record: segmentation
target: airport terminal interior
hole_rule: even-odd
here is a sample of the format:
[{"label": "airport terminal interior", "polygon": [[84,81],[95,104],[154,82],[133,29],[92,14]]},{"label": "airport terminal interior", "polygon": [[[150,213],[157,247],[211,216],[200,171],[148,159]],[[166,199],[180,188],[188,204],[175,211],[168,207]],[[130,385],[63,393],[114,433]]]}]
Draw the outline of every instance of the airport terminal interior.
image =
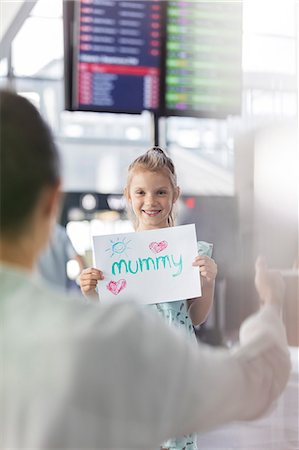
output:
[{"label": "airport terminal interior", "polygon": [[176,225],[195,224],[197,240],[213,243],[213,256],[218,266],[214,305],[206,322],[195,330],[198,341],[230,348],[237,343],[239,326],[248,315],[257,309],[258,300],[254,285],[254,263],[258,254],[264,255],[270,267],[281,270],[286,284],[286,293],[283,313],[292,360],[292,373],[286,390],[273,411],[258,421],[232,424],[198,437],[199,450],[298,450],[299,307],[298,292],[299,257],[298,238],[298,48],[299,4],[297,0],[190,1],[142,0],[79,0],[75,1],[49,0],[11,1],[1,0],[0,86],[12,89],[29,99],[39,110],[52,129],[61,157],[64,195],[59,218],[79,258],[72,257],[66,263],[67,289],[81,294],[78,279],[80,269],[93,265],[92,236],[133,232],[123,193],[128,165],[151,146],[158,145],[165,149],[176,165],[181,195],[177,204]]}]

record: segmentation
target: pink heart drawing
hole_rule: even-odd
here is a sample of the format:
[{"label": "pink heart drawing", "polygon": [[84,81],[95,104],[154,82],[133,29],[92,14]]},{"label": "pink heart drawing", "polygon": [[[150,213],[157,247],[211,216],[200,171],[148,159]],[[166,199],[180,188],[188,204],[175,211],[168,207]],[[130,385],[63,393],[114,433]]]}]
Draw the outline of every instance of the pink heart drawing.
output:
[{"label": "pink heart drawing", "polygon": [[164,250],[168,245],[169,244],[165,241],[160,241],[162,242],[153,242],[149,244],[149,246],[150,250],[154,253],[158,253]]},{"label": "pink heart drawing", "polygon": [[107,288],[112,294],[117,295],[126,287],[126,280],[122,279],[116,282],[114,281],[110,281],[106,286]]}]

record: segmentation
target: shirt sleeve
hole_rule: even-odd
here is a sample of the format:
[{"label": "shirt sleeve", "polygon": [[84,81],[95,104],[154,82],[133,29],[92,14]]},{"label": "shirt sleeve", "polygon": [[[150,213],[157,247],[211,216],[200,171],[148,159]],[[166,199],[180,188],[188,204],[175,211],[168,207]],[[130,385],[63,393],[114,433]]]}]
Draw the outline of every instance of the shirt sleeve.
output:
[{"label": "shirt sleeve", "polygon": [[198,241],[197,244],[198,251],[198,255],[208,255],[206,256],[212,257],[213,247],[213,245],[214,244],[203,241]]},{"label": "shirt sleeve", "polygon": [[[223,349],[215,349],[205,346],[200,347],[198,357],[199,362],[197,370],[197,376],[198,390],[196,399],[191,400],[193,409],[193,417],[197,419],[197,429],[200,433],[233,420],[250,420],[261,416],[271,405],[274,400],[280,395],[288,380],[290,369],[290,361],[285,332],[283,325],[274,308],[268,307],[246,321],[242,326],[240,332],[240,345],[231,351]],[[195,372],[190,366],[190,380],[185,382],[193,386],[196,382]],[[196,407],[194,402],[198,402]],[[196,429],[196,424],[192,424]]]},{"label": "shirt sleeve", "polygon": [[101,447],[118,448],[152,448],[168,438],[194,432],[202,432],[236,419],[252,419],[262,414],[278,396],[287,382],[290,366],[284,330],[278,314],[271,308],[266,308],[242,326],[240,347],[232,351],[191,344],[180,333],[165,326],[159,318],[149,312],[138,311],[125,305],[120,309],[119,304],[117,311],[110,307],[99,322],[89,323],[86,339],[78,341],[78,361],[72,393],[69,405],[73,408],[65,414],[75,419],[73,423],[80,423],[80,437],[76,429],[70,431],[77,437],[77,445],[84,444],[82,430],[87,419],[86,430],[94,433],[96,445],[100,441]]}]

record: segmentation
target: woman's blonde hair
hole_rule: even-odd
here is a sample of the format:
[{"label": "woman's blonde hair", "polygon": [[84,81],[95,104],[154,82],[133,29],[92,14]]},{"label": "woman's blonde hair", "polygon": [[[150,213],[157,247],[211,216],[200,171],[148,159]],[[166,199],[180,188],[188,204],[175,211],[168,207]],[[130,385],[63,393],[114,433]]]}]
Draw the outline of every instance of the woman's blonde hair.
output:
[{"label": "woman's blonde hair", "polygon": [[[175,169],[173,162],[160,147],[154,146],[148,150],[143,154],[137,158],[129,165],[128,169],[127,182],[126,189],[128,194],[130,184],[134,173],[138,170],[141,169],[153,172],[158,172],[163,170],[169,175],[169,179],[171,184],[173,188],[174,193],[178,189],[177,182],[177,177]],[[174,212],[172,208],[169,216],[168,221],[169,226],[173,226],[175,221]],[[132,211],[129,208],[129,215],[135,227],[139,224],[136,223],[136,218]]]}]

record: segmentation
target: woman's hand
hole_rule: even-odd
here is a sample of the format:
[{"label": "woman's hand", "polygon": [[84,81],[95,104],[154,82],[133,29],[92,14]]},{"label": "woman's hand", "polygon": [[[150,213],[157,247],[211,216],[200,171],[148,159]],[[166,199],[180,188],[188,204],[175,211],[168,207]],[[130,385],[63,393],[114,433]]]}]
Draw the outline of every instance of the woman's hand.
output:
[{"label": "woman's hand", "polygon": [[205,256],[197,256],[194,261],[192,265],[194,266],[198,266],[199,268],[200,274],[202,278],[203,276],[203,281],[210,283],[214,282],[215,279],[217,274],[217,265],[213,259],[208,256],[204,255]]},{"label": "woman's hand", "polygon": [[94,298],[98,297],[98,295],[96,289],[97,284],[99,280],[103,280],[104,276],[102,271],[95,268],[87,268],[82,271],[79,278],[80,286],[81,290],[83,294],[86,298]]},{"label": "woman's hand", "polygon": [[259,256],[256,261],[255,268],[255,285],[260,298],[260,301],[262,305],[270,304],[276,307],[280,312],[282,308],[285,290],[285,285],[281,273],[277,270],[268,270],[266,261],[263,257]]}]

